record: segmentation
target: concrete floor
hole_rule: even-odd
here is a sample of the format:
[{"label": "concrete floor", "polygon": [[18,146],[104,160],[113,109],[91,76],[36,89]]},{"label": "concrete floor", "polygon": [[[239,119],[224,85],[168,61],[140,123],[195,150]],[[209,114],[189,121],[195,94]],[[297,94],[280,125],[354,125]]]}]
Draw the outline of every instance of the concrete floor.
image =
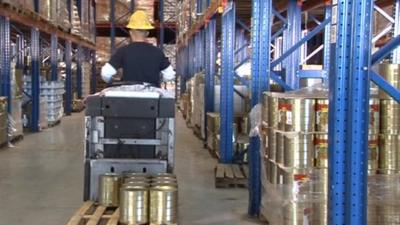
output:
[{"label": "concrete floor", "polygon": [[[15,147],[0,150],[0,225],[64,225],[82,203],[83,169],[82,163],[83,151],[83,114],[74,114],[73,116],[64,118],[61,125],[43,131],[37,134],[26,135],[23,141],[19,142]],[[246,217],[248,193],[246,189],[214,189],[213,170],[216,162],[202,146],[201,142],[193,136],[192,131],[187,128],[182,118],[178,114],[177,123],[177,140],[176,171],[179,181],[179,225],[238,225],[259,224],[255,221]]]}]

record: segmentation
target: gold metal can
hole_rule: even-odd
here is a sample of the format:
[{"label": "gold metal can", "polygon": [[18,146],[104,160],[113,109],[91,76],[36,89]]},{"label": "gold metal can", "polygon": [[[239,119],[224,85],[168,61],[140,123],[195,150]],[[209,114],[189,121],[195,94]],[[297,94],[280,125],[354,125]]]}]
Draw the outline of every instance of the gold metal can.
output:
[{"label": "gold metal can", "polygon": [[284,163],[284,134],[279,132],[277,132],[276,135],[276,143],[275,141],[276,147],[276,154],[275,161],[278,163]]},{"label": "gold metal can", "polygon": [[268,128],[267,135],[267,140],[266,153],[269,159],[271,160],[275,160],[276,152],[276,131],[272,128]]},{"label": "gold metal can", "polygon": [[278,98],[270,95],[268,95],[267,100],[267,105],[266,105],[268,113],[268,126],[274,128],[278,128],[279,118],[279,105]]},{"label": "gold metal can", "polygon": [[120,204],[120,222],[126,225],[132,225],[147,224],[149,221],[149,186],[136,184],[126,184],[121,187],[120,192],[121,199]]},{"label": "gold metal can", "polygon": [[286,99],[282,98],[278,98],[278,123],[277,125],[279,130],[284,131],[285,131],[285,129],[287,117],[288,112],[290,109],[289,105]]},{"label": "gold metal can", "polygon": [[369,134],[379,134],[380,130],[380,100],[377,98],[371,98],[369,101]]},{"label": "gold metal can", "polygon": [[314,141],[315,147],[315,167],[320,168],[328,168],[328,134],[316,134],[315,137]]},{"label": "gold metal can", "polygon": [[378,159],[379,157],[379,135],[369,135],[368,138],[368,173],[369,175],[376,174],[377,169],[378,171],[379,163]]},{"label": "gold metal can", "polygon": [[329,107],[329,100],[327,99],[317,99],[316,102],[316,131],[321,132],[328,132],[329,116],[328,118],[329,111],[328,113]]},{"label": "gold metal can", "polygon": [[315,99],[291,98],[287,100],[287,108],[285,128],[286,131],[294,131],[311,132],[315,131]]},{"label": "gold metal can", "polygon": [[268,107],[269,109],[268,104],[268,92],[264,92],[262,98],[262,104],[261,108],[262,120],[264,124],[268,124]]},{"label": "gold metal can", "polygon": [[400,104],[393,100],[381,100],[380,108],[381,108],[380,120],[381,124],[381,133],[386,134],[400,134]]},{"label": "gold metal can", "polygon": [[159,173],[155,175],[154,174],[153,179],[156,179],[164,177],[175,178],[176,180],[176,175],[171,173]]},{"label": "gold metal can", "polygon": [[285,147],[284,152],[284,166],[286,167],[307,168],[313,166],[314,152],[314,138],[313,134],[297,134],[291,137],[287,136],[284,137],[284,143]]},{"label": "gold metal can", "polygon": [[178,209],[178,190],[176,186],[170,185],[160,185],[151,187],[150,192],[150,224],[153,225],[165,224],[172,225],[177,225]]},{"label": "gold metal can", "polygon": [[[400,64],[393,64],[383,63],[379,65],[379,72],[382,77],[396,88],[399,89],[400,89]],[[387,93],[380,89],[379,92],[379,97],[382,99],[392,99]]]},{"label": "gold metal can", "polygon": [[148,184],[151,180],[151,178],[147,177],[129,177],[124,179],[124,183],[142,182],[147,182]]},{"label": "gold metal can", "polygon": [[147,173],[143,173],[131,172],[125,172],[127,173],[123,173],[122,176],[124,179],[133,178],[151,178],[151,175]]},{"label": "gold metal can", "polygon": [[108,206],[118,206],[119,202],[119,189],[122,182],[121,176],[115,173],[105,173],[107,174],[100,175],[99,178],[99,202],[101,205]]},{"label": "gold metal can", "polygon": [[380,171],[386,174],[388,174],[397,173],[393,171],[395,171],[400,169],[399,159],[400,155],[400,135],[395,135],[381,134],[380,136],[379,143],[380,147],[379,156],[379,167]]}]

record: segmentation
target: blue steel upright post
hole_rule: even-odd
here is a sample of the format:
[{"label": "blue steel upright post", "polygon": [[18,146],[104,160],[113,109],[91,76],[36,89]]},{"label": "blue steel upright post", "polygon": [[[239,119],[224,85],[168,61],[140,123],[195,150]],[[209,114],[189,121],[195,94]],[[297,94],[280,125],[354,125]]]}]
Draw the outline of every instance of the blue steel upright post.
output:
[{"label": "blue steel upright post", "polygon": [[[331,27],[331,22],[325,27],[324,36],[324,41],[323,60],[323,68],[325,71],[329,71],[331,59]],[[326,20],[331,18],[332,14],[332,4],[331,2],[327,2],[325,6],[325,18]],[[329,79],[325,79],[324,82],[324,84],[328,84]]]},{"label": "blue steel upright post", "polygon": [[32,103],[31,126],[31,132],[39,132],[40,128],[39,126],[40,104],[40,48],[40,34],[38,28],[31,28],[31,55],[32,61],[31,66],[32,64],[31,77],[32,90],[31,97]]},{"label": "blue steel upright post", "polygon": [[[252,63],[252,105],[253,107],[259,103],[262,97],[262,93],[269,90],[270,74],[270,51],[271,29],[272,1],[270,0],[265,1],[259,0],[254,0],[252,8],[252,50],[253,48]],[[260,141],[259,137],[251,137],[249,165],[250,178],[249,182],[250,186],[249,191],[250,191],[249,198],[249,215],[254,216],[260,214],[261,192],[261,164]]]},{"label": "blue steel upright post", "polygon": [[1,91],[0,95],[2,96],[6,96],[7,97],[8,105],[8,112],[11,112],[11,96],[11,43],[10,22],[9,18],[4,17],[0,17],[0,23],[1,51],[0,55],[1,61],[1,78],[0,76],[1,82]]},{"label": "blue steel upright post", "polygon": [[[289,22],[288,28],[284,33],[285,50],[289,49],[301,40],[301,25],[302,21],[301,10],[301,1],[295,0],[289,0],[288,11],[287,9],[288,24]],[[286,83],[295,90],[299,87],[299,80],[297,74],[298,69],[299,71],[300,57],[300,50],[298,49],[293,52],[293,53],[289,55],[285,61],[286,77]]]},{"label": "blue steel upright post", "polygon": [[81,46],[78,46],[77,49],[76,64],[77,68],[76,73],[76,79],[77,95],[78,99],[81,99],[82,97],[82,64],[83,50]]},{"label": "blue steel upright post", "polygon": [[[394,11],[394,22],[395,20],[393,32],[393,37],[398,37],[396,36],[400,35],[400,0],[395,0]],[[400,64],[400,46],[393,51],[392,56],[392,63],[396,64]]]},{"label": "blue steel upright post", "polygon": [[65,98],[65,114],[67,115],[71,115],[72,109],[72,70],[71,66],[72,62],[72,42],[67,40],[65,44],[65,54],[66,72],[66,76],[65,87],[66,91]]},{"label": "blue steel upright post", "polygon": [[[205,29],[205,49],[206,47],[205,56],[205,92],[204,90],[205,98],[205,113],[212,112],[214,111],[214,107],[215,91],[214,87],[215,83],[215,77],[216,51],[216,19],[211,19],[207,25]],[[207,115],[205,118],[205,124],[207,124]],[[207,134],[207,128],[205,133]]]},{"label": "blue steel upright post", "polygon": [[51,75],[51,80],[53,81],[57,81],[58,79],[58,37],[54,34],[52,34],[51,37]]},{"label": "blue steel upright post", "polygon": [[220,103],[220,114],[221,120],[220,133],[221,137],[220,146],[220,161],[223,163],[232,163],[233,157],[233,145],[232,141],[233,131],[233,99],[234,95],[233,91],[234,63],[235,26],[236,10],[234,1],[229,1],[229,2],[222,16],[222,42],[221,59],[222,63],[221,68],[221,80]]},{"label": "blue steel upright post", "polygon": [[164,1],[166,0],[159,0],[159,21],[159,47],[163,52],[164,48],[164,36],[165,32],[164,27]]},{"label": "blue steel upright post", "polygon": [[110,45],[111,53],[112,55],[115,51],[116,43],[116,17],[115,13],[116,7],[116,1],[118,0],[109,0],[110,2],[110,23],[111,27],[110,32],[110,40],[111,44]]},{"label": "blue steel upright post", "polygon": [[371,29],[373,6],[373,0],[339,0],[338,3],[335,60],[331,67],[329,117],[329,192],[329,225],[343,224],[350,225],[354,224],[367,225],[367,182],[368,140],[369,82],[369,69],[371,62],[370,56],[371,52]]}]

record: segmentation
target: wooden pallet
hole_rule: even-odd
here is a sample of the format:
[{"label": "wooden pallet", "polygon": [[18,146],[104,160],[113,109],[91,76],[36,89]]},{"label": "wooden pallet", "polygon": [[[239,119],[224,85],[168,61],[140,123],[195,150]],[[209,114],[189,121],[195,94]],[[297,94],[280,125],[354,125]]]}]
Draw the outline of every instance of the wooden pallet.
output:
[{"label": "wooden pallet", "polygon": [[60,124],[61,122],[61,120],[59,120],[52,122],[48,122],[48,126],[49,128],[54,127]]},{"label": "wooden pallet", "polygon": [[106,207],[95,203],[90,201],[84,203],[81,207],[68,222],[67,225],[118,225],[119,218],[120,214],[119,213],[119,209],[115,207]]},{"label": "wooden pallet", "polygon": [[14,137],[13,137],[10,142],[13,144],[14,144],[23,140],[24,138],[24,136],[22,135],[18,135]]},{"label": "wooden pallet", "polygon": [[243,168],[246,166],[242,166],[235,164],[218,164],[215,168],[215,187],[218,188],[240,187],[246,188],[248,185],[248,170]]}]

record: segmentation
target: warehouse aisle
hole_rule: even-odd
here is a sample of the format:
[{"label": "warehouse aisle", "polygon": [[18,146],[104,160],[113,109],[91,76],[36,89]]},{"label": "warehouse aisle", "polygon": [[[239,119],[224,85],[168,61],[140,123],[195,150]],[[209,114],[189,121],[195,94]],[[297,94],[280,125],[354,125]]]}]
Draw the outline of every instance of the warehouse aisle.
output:
[{"label": "warehouse aisle", "polygon": [[176,173],[179,180],[180,224],[185,225],[241,225],[260,224],[246,217],[248,202],[248,189],[216,189],[214,186],[214,170],[217,160],[211,157],[208,151],[203,148],[203,144],[199,139],[194,136],[192,131],[187,126],[180,113],[177,113],[177,141],[176,146],[177,150],[176,163]]},{"label": "warehouse aisle", "polygon": [[[67,221],[82,203],[82,184],[83,179],[82,156],[83,114],[73,114],[73,116],[64,118],[62,124],[37,134],[28,135],[14,148],[0,150],[0,203],[2,207],[0,211],[0,225],[65,225]],[[237,225],[257,224],[247,219],[245,214],[247,209],[247,189],[214,189],[213,170],[216,162],[202,146],[201,142],[193,136],[192,131],[187,128],[179,112],[178,114],[177,123],[177,157],[176,172],[179,178],[180,192],[180,225]]]}]

